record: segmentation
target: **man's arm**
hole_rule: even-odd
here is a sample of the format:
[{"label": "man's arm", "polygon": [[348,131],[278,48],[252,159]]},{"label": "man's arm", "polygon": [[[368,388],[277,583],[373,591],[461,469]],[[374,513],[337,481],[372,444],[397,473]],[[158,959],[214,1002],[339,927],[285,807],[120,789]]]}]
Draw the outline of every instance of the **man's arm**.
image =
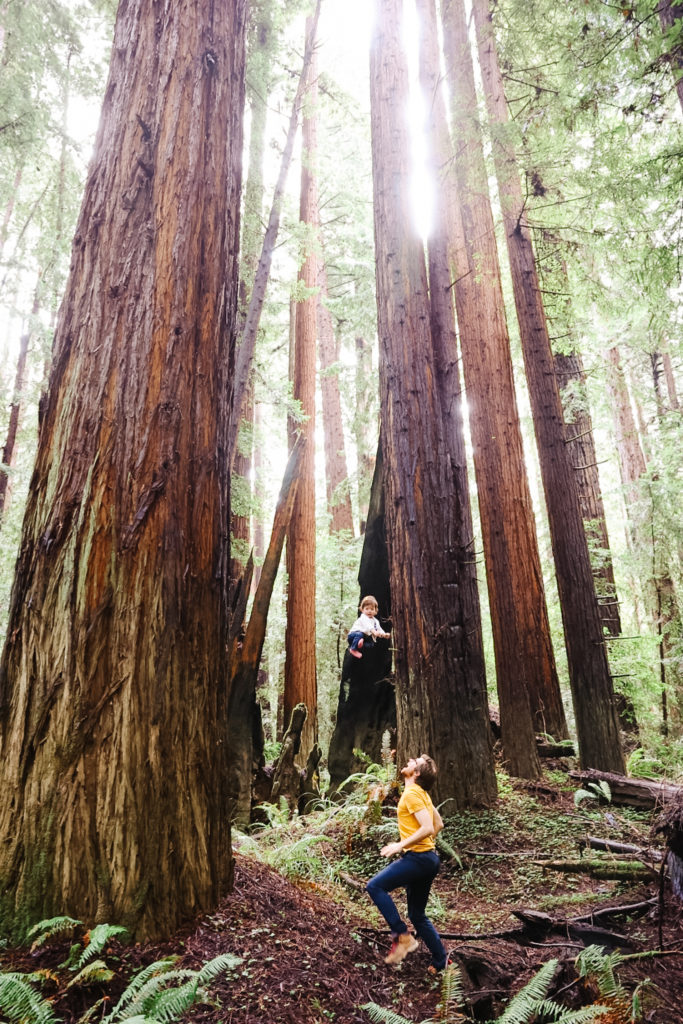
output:
[{"label": "man's arm", "polygon": [[[428,808],[422,808],[414,813],[420,827],[415,832],[405,839],[398,842],[388,844],[380,850],[380,854],[385,857],[390,857],[400,853],[404,850],[409,848],[429,836],[435,835],[439,828],[435,826],[435,817],[439,814],[434,810],[434,818]],[[440,827],[444,827],[442,821]]]},{"label": "man's arm", "polygon": [[435,807],[433,812],[434,818],[434,837],[444,828],[444,823],[438,811]]}]

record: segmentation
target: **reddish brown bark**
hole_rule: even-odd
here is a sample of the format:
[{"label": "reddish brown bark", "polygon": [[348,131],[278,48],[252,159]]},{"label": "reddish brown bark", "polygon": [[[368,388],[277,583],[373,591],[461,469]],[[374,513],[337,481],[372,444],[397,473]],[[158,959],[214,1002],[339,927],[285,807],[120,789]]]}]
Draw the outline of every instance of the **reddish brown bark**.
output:
[{"label": "reddish brown bark", "polygon": [[526,222],[525,207],[515,153],[506,141],[507,109],[491,20],[488,0],[473,0],[472,6],[485,99],[493,136],[493,152],[518,322],[537,444],[561,609],[580,756],[582,766],[620,772],[625,769],[619,730],[618,714],[579,499],[577,481],[566,441],[563,413],[529,226]]},{"label": "reddish brown bark", "polygon": [[355,409],[353,429],[356,450],[357,466],[359,518],[360,522],[359,531],[361,535],[365,532],[366,518],[375,460],[375,454],[372,439],[375,435],[375,424],[371,422],[372,400],[371,396],[372,364],[372,349],[370,344],[365,338],[358,336],[355,340],[356,365],[355,372]]},{"label": "reddish brown bark", "polygon": [[317,306],[319,344],[320,374],[324,436],[326,476],[327,504],[330,515],[330,532],[335,533],[345,529],[353,536],[353,520],[346,458],[339,383],[337,372],[338,351],[331,314],[326,304],[327,294],[327,276],[324,261],[320,261],[318,279],[320,288]]},{"label": "reddish brown bark", "polygon": [[[294,398],[300,402],[305,421],[299,424],[298,431],[307,440],[301,463],[299,484],[287,540],[287,559],[288,584],[285,665],[284,717],[288,722],[295,705],[305,703],[308,712],[304,726],[298,756],[303,766],[317,738],[316,610],[315,557],[315,415],[317,295],[318,263],[315,245],[310,236],[298,280],[308,296],[296,303],[295,345],[293,385]],[[317,69],[313,53],[303,128],[303,152],[301,176],[300,219],[315,238],[318,205],[315,173],[316,141]],[[306,24],[307,40],[315,32],[316,24],[308,17]]]},{"label": "reddish brown bark", "polygon": [[24,524],[0,677],[0,920],[17,933],[27,922],[65,912],[87,920],[125,922],[138,937],[168,935],[186,918],[213,906],[231,880],[231,856],[225,792],[228,477],[225,460],[228,382],[236,312],[239,192],[241,181],[245,4],[181,0],[162,9],[132,0],[120,5],[103,111],[72,252],[72,269],[55,335],[49,390],[42,410],[38,451]]},{"label": "reddish brown bark", "polygon": [[461,234],[454,244],[455,296],[472,437],[494,644],[503,744],[512,773],[533,778],[541,772],[534,735],[539,725],[547,731],[548,717],[554,718],[556,736],[564,736],[558,702],[559,686],[551,643],[544,589],[515,395],[510,350],[480,129],[476,121],[477,97],[462,0],[442,0],[442,14],[447,74],[451,88],[453,132]]},{"label": "reddish brown bark", "polygon": [[455,494],[435,377],[426,271],[422,242],[413,229],[409,193],[410,161],[405,112],[408,93],[407,65],[400,43],[401,0],[385,0],[375,5],[375,28],[371,46],[371,111],[382,436],[386,492],[385,513],[390,566],[394,644],[396,648],[396,686],[399,760],[422,750],[431,753],[438,762],[437,799],[451,798],[457,807],[486,805],[495,797],[483,667],[477,623],[469,620],[463,594],[462,555],[457,511],[467,495]]}]

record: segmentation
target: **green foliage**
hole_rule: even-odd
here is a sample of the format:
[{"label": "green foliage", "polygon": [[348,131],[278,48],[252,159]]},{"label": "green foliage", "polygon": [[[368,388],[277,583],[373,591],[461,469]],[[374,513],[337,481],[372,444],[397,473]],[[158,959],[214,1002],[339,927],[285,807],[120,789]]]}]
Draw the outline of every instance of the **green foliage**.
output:
[{"label": "green foliage", "polygon": [[0,978],[0,1012],[10,1024],[57,1024],[57,1020],[53,1013],[51,1004],[37,993],[28,980],[32,976],[26,976],[16,973],[1,973]]},{"label": "green foliage", "polygon": [[72,918],[64,915],[41,921],[30,928],[27,933],[27,939],[34,939],[30,947],[32,952],[54,939],[61,939],[66,932],[73,932],[74,929],[82,925],[81,921]]},{"label": "green foliage", "polygon": [[81,968],[100,953],[111,939],[117,937],[121,938],[128,935],[128,931],[124,926],[111,925],[103,923],[95,926],[85,936],[85,947],[76,964],[76,968]]},{"label": "green foliage", "polygon": [[86,963],[69,982],[67,987],[87,987],[92,985],[105,984],[110,981],[115,976],[115,972],[109,968],[103,960],[99,959]]},{"label": "green foliage", "polygon": [[577,790],[574,795],[574,803],[577,808],[586,800],[597,800],[603,802],[611,802],[611,790],[608,783],[603,779],[598,782],[589,782],[586,788]]},{"label": "green foliage", "polygon": [[[542,966],[535,976],[512,999],[501,1015],[485,1024],[533,1024],[540,1020],[555,1024],[591,1024],[609,1011],[608,1006],[596,1005],[576,1010],[569,1010],[547,997],[557,969],[558,960],[551,960]],[[452,964],[443,973],[441,987],[441,997],[436,1016],[420,1023],[427,1024],[464,1024],[475,1019],[462,1013],[465,1003],[465,995],[459,968]],[[368,1003],[361,1007],[375,1024],[411,1024],[410,1020],[392,1011],[381,1007],[374,1003]]]}]

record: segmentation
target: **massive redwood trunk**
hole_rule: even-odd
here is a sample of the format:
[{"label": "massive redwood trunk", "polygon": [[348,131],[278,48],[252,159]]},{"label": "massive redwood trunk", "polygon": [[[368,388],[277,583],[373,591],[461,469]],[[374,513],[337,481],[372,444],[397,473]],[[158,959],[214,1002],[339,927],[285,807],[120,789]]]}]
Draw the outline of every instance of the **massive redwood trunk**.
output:
[{"label": "massive redwood trunk", "polygon": [[[285,643],[284,721],[288,723],[295,705],[305,703],[307,712],[298,758],[304,766],[310,751],[317,740],[316,609],[315,559],[315,394],[316,372],[316,290],[318,282],[318,263],[314,244],[309,237],[298,281],[304,286],[306,297],[296,303],[293,393],[306,419],[297,429],[307,439],[301,462],[298,488],[287,539],[286,563],[289,580],[287,599],[287,625]],[[312,234],[317,226],[316,139],[317,73],[315,54],[312,60],[303,129],[303,154],[301,176],[300,220]],[[309,17],[306,23],[307,41],[315,32],[316,23]]]},{"label": "massive redwood trunk", "polygon": [[38,451],[25,518],[0,679],[0,922],[16,934],[29,922],[59,913],[126,924],[139,937],[168,935],[186,918],[214,905],[231,879],[230,833],[225,794],[228,479],[225,458],[228,380],[235,327],[239,198],[241,174],[245,4],[182,0],[161,7],[131,0],[120,5],[103,112],[72,253],[72,269],[56,332],[48,393],[42,409]]},{"label": "massive redwood trunk", "polygon": [[385,513],[390,566],[394,644],[396,648],[396,681],[399,760],[419,752],[429,752],[438,762],[437,799],[453,798],[456,807],[488,804],[495,796],[484,676],[477,622],[468,617],[469,606],[462,598],[466,588],[457,511],[468,497],[454,492],[458,480],[452,475],[435,375],[426,270],[422,242],[413,228],[409,196],[409,146],[405,114],[408,87],[407,64],[400,44],[401,0],[383,0],[375,5],[376,24],[371,47],[371,111],[382,436],[386,494]]},{"label": "massive redwood trunk", "polygon": [[567,736],[551,642],[540,561],[517,408],[508,335],[480,128],[476,119],[477,101],[463,2],[459,0],[441,0],[447,74],[451,86],[453,135],[462,241],[454,249],[456,305],[470,421],[494,643],[503,746],[512,774],[535,778],[541,771],[534,736],[538,727],[559,736]]},{"label": "massive redwood trunk", "polygon": [[493,136],[493,153],[516,308],[546,504],[561,609],[580,756],[582,766],[623,773],[625,767],[620,738],[618,714],[579,499],[577,482],[565,437],[563,412],[529,227],[525,215],[525,205],[514,151],[505,141],[507,109],[487,0],[473,0],[472,5],[486,105]]}]

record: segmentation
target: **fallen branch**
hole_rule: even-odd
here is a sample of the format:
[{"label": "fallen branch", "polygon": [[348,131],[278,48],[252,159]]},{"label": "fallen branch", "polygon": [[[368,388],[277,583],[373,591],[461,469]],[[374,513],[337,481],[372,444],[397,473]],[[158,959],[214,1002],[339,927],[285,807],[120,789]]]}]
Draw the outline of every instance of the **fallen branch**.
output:
[{"label": "fallen branch", "polygon": [[653,849],[646,849],[640,846],[592,836],[587,836],[578,843],[581,849],[589,848],[605,852],[616,853],[624,855],[634,855],[642,858],[645,856],[653,860],[661,861],[663,856],[661,851]]},{"label": "fallen branch", "polygon": [[653,898],[635,903],[602,908],[592,911],[588,914],[575,917],[571,919],[574,922],[592,921],[595,919],[603,917],[614,917],[624,915],[634,915],[640,912],[644,912],[657,904],[657,896]]},{"label": "fallen branch", "polygon": [[628,861],[582,860],[580,861],[533,861],[535,865],[547,870],[552,870],[565,873],[586,873],[597,879],[610,880],[651,881],[658,877],[658,872],[653,868],[639,861]]}]

